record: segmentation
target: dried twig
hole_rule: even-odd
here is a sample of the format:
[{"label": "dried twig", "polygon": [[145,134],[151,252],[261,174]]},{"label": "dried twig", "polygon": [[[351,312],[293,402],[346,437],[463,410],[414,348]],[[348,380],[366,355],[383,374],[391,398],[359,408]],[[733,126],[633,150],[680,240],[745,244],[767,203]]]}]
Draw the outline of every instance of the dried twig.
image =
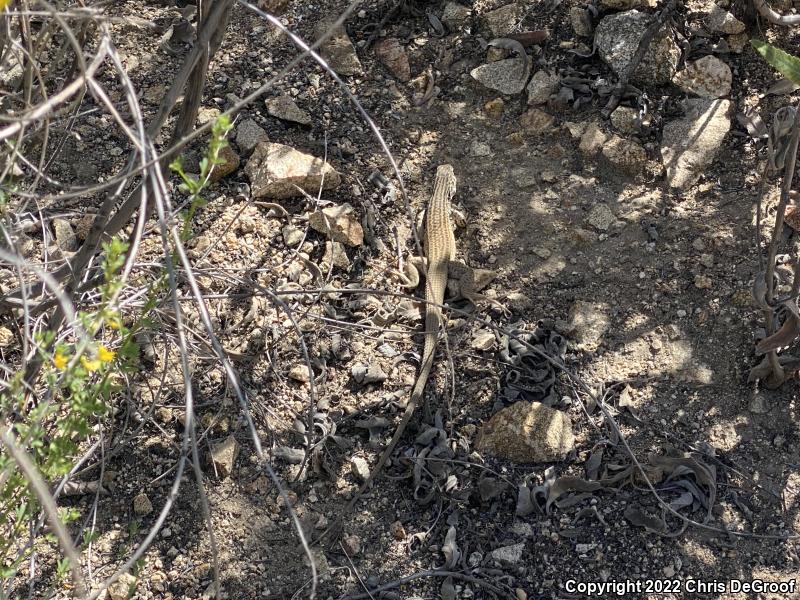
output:
[{"label": "dried twig", "polygon": [[789,26],[800,24],[800,15],[782,15],[767,5],[766,0],[753,0],[753,3],[759,14],[768,21],[774,24]]}]

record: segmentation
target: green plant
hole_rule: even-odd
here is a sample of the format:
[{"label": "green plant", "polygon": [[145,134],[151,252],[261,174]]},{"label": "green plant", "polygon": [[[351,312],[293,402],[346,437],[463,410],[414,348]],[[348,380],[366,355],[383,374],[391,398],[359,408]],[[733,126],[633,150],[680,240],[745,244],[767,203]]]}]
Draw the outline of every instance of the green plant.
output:
[{"label": "green plant", "polygon": [[196,178],[188,174],[184,170],[182,157],[178,157],[168,167],[182,178],[182,183],[178,188],[183,192],[189,195],[189,208],[183,214],[183,226],[180,239],[184,242],[188,240],[191,234],[191,223],[197,210],[207,204],[200,194],[208,183],[212,171],[215,166],[223,164],[224,160],[220,156],[220,152],[228,145],[226,137],[232,126],[229,118],[225,115],[220,115],[214,123],[212,127],[211,137],[205,155],[199,162],[200,173]]},{"label": "green plant", "polygon": [[[82,330],[84,335],[64,335],[57,341],[53,332],[35,334],[33,342],[43,363],[39,378],[32,389],[25,385],[23,368],[12,374],[0,396],[0,424],[28,454],[44,481],[54,481],[64,476],[73,464],[81,443],[91,434],[92,426],[108,413],[112,396],[117,390],[123,374],[132,370],[138,357],[138,349],[133,336],[144,321],[129,327],[124,324],[116,301],[123,284],[120,272],[128,245],[118,238],[104,245],[103,281],[98,289],[100,297],[92,310],[78,312],[76,330]],[[23,545],[28,524],[38,515],[39,505],[25,478],[7,452],[0,446],[0,578],[10,578],[31,550]],[[76,510],[62,510],[59,517],[65,524],[78,518]],[[57,564],[57,573],[67,572],[70,564],[64,559]]]},{"label": "green plant", "polygon": [[752,39],[751,44],[755,49],[767,62],[784,76],[795,84],[800,86],[800,58],[793,56],[778,48],[760,40]]}]

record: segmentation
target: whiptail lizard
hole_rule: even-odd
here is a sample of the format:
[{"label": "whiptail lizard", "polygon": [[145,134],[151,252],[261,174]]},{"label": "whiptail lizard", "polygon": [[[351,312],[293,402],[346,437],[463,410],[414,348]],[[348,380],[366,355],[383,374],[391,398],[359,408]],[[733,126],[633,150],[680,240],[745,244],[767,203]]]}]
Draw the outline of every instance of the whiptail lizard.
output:
[{"label": "whiptail lizard", "polygon": [[422,397],[433,363],[441,319],[441,310],[448,281],[448,265],[455,255],[455,239],[450,219],[450,202],[456,190],[456,179],[451,165],[442,165],[437,168],[433,192],[426,211],[423,243],[423,247],[427,260],[427,272],[425,290],[425,339],[420,372],[418,376],[402,418],[389,444],[383,452],[375,466],[356,494],[347,505],[347,512],[351,509],[380,472],[395,448]]},{"label": "whiptail lizard", "polygon": [[[456,250],[454,233],[450,218],[451,200],[456,190],[456,179],[452,166],[447,164],[437,167],[433,193],[428,204],[424,221],[423,248],[427,260],[425,294],[425,337],[420,371],[399,425],[372,471],[347,506],[346,511],[350,511],[361,496],[379,474],[396,447],[423,395],[426,384],[433,364],[442,315],[441,309],[448,286],[455,295],[467,299],[474,303],[484,299],[497,302],[477,293],[495,277],[495,272],[479,269],[474,269],[455,259]],[[409,277],[405,278],[407,287],[416,287],[419,281],[418,268],[413,266]]]}]

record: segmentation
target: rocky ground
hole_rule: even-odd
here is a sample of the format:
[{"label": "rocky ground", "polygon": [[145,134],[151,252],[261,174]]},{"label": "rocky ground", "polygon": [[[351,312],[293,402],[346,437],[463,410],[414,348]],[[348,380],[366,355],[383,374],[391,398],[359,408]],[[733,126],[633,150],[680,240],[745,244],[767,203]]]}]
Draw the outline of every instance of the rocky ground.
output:
[{"label": "rocky ground", "polygon": [[[747,43],[757,35],[789,50],[799,42],[796,31],[752,22],[724,0],[661,4],[624,0],[593,3],[477,0],[473,3],[408,1],[376,30],[395,2],[364,4],[320,49],[375,122],[400,168],[410,207],[381,146],[342,90],[319,66],[307,60],[238,114],[222,166],[195,219],[188,249],[219,334],[241,375],[259,435],[288,494],[282,497],[259,461],[242,412],[202,334],[192,333],[194,382],[208,494],[225,595],[230,598],[297,598],[311,595],[311,570],[286,505],[288,500],[308,540],[316,540],[333,525],[393,432],[413,384],[421,348],[420,305],[406,294],[394,270],[414,252],[412,221],[429,196],[436,166],[452,163],[459,182],[455,201],[466,221],[455,233],[461,259],[498,274],[485,293],[505,308],[456,303],[428,388],[429,410],[413,420],[385,474],[335,533],[313,544],[317,598],[358,597],[369,586],[378,598],[574,598],[588,595],[572,584],[639,581],[625,598],[736,597],[729,580],[797,582],[800,466],[796,381],[771,391],[749,377],[760,320],[749,293],[758,265],[753,228],[768,134],[776,109],[792,103],[792,91]],[[97,539],[86,558],[98,580],[109,575],[150,530],[167,497],[183,435],[183,391],[171,334],[154,335],[126,407],[117,414],[125,449],[107,458],[110,491],[96,506]],[[213,574],[209,538],[194,477],[187,470],[177,502],[136,572],[135,598],[198,598],[208,596]],[[290,42],[257,15],[237,4],[225,42],[211,65],[200,121],[205,123],[278,74],[296,54]],[[119,2],[118,13],[139,18],[114,24],[118,48],[149,116],[154,113],[187,46],[176,32],[193,19],[184,2]],[[89,113],[78,121],[53,175],[61,181],[83,185],[122,168],[129,144],[108,117]],[[305,40],[315,39],[347,5],[344,1],[313,2],[263,2]],[[69,253],[83,238],[96,201],[48,206],[58,248]],[[603,112],[655,14],[665,19],[608,118]],[[771,176],[765,188],[766,223],[773,222],[779,179]],[[141,248],[141,263],[158,260],[162,243],[153,233]],[[33,233],[23,241],[31,259],[49,242]],[[89,516],[95,497],[64,499]],[[197,167],[202,143],[186,152],[187,171]],[[760,598],[800,597],[796,592],[748,594]],[[198,313],[186,304],[190,324]]]}]

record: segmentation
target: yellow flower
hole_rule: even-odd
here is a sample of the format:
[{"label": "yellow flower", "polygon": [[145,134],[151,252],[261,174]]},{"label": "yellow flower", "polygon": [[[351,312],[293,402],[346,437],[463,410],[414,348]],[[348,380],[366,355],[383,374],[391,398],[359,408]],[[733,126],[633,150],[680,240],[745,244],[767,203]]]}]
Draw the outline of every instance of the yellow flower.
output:
[{"label": "yellow flower", "polygon": [[0,11],[11,4],[11,0],[0,0]]},{"label": "yellow flower", "polygon": [[109,350],[105,345],[99,345],[97,352],[97,357],[101,362],[106,363],[110,362],[114,359],[115,355],[115,351]]},{"label": "yellow flower", "polygon": [[108,327],[114,330],[118,330],[121,328],[122,324],[118,316],[116,315],[112,315],[107,318],[106,323]]},{"label": "yellow flower", "polygon": [[[65,368],[68,362],[68,358],[60,351],[56,351],[53,361],[56,368],[60,370]],[[1,3],[4,0],[0,0]]]},{"label": "yellow flower", "polygon": [[87,359],[85,356],[81,356],[80,360],[82,365],[87,371],[91,372],[96,371],[100,368],[102,364],[100,360],[96,359]]}]

